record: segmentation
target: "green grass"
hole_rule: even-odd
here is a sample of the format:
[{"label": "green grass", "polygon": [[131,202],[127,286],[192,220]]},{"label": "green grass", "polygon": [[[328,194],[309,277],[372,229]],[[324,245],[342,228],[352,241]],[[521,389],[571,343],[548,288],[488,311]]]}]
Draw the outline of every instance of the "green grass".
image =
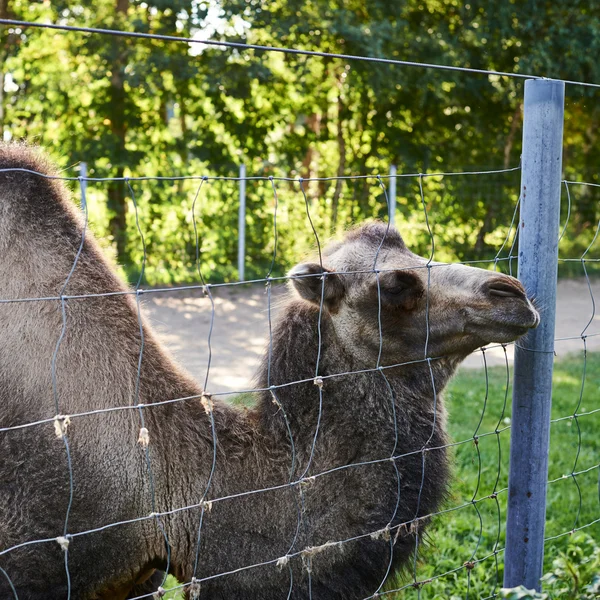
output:
[{"label": "green grass", "polygon": [[[413,571],[387,581],[386,589],[390,590],[409,585],[402,592],[385,595],[391,600],[418,598],[425,600],[481,599],[490,596],[502,586],[503,570],[503,554],[494,555],[496,543],[501,550],[505,542],[506,494],[510,433],[510,382],[507,390],[507,373],[504,367],[482,370],[462,370],[452,382],[446,394],[446,404],[450,414],[448,426],[453,440],[462,443],[454,447],[454,476],[451,488],[452,494],[445,508],[465,507],[437,516],[428,531],[428,538],[416,569],[416,581],[431,580],[418,588],[410,586],[415,577]],[[584,527],[600,517],[600,501],[598,487],[600,452],[600,412],[591,412],[600,409],[600,354],[588,354],[583,391],[582,386],[584,362],[582,353],[560,360],[555,363],[552,418],[557,419],[579,413],[589,413],[578,417],[581,439],[580,445],[577,423],[573,418],[552,423],[549,468],[549,479],[559,479],[548,487],[546,537],[558,535],[583,527],[581,532],[547,542],[545,548],[545,567],[548,598],[587,598],[580,589],[600,570],[600,541],[600,524]],[[578,451],[576,471],[591,470],[576,477],[577,483],[569,475],[573,471]],[[476,565],[469,571],[461,566],[472,560]],[[477,443],[473,439],[480,420]],[[474,505],[470,500],[486,498]],[[487,498],[498,490],[497,498]],[[182,596],[166,595],[173,600]],[[582,492],[580,501],[577,484]],[[171,586],[177,582],[170,577]],[[577,409],[581,393],[581,406]]]},{"label": "green grass", "polygon": [[[493,494],[499,469],[497,491],[507,487],[510,429],[494,433],[500,420],[499,431],[510,424],[510,384],[506,394],[506,368],[488,368],[487,386],[484,370],[462,370],[452,382],[446,394],[446,403],[450,412],[449,429],[454,441],[470,440],[454,449],[455,473],[447,508],[470,504],[464,508],[439,516],[429,530],[429,540],[416,574],[417,581],[436,578],[419,589],[409,588],[397,598],[446,599],[465,598],[468,590],[470,598],[485,598],[501,586],[503,575],[503,554],[498,554],[498,566],[493,554],[498,538],[500,550],[505,545],[506,492],[499,492],[497,500],[490,498],[473,505],[468,503],[474,498],[483,498]],[[585,525],[600,517],[600,504],[598,494],[598,480],[600,413],[590,412],[600,408],[600,354],[588,354],[580,413],[590,413],[578,418],[581,434],[580,446],[576,420],[568,419],[552,423],[549,464],[549,479],[562,478],[548,486],[546,536],[551,537]],[[583,353],[555,362],[552,417],[556,419],[572,415],[577,408],[582,388],[584,362]],[[600,524],[585,528],[575,539],[568,535],[547,543],[545,547],[545,572],[552,572],[554,559],[571,550],[569,543],[581,543],[583,532],[600,540]],[[572,473],[579,446],[580,450],[575,471],[596,467],[576,478],[581,490],[581,513],[577,486],[572,477],[561,478]],[[415,580],[413,574],[388,582],[387,589],[395,589]],[[471,561],[477,562],[469,574],[465,568],[447,575],[443,574]],[[472,439],[483,411],[477,446]]]}]

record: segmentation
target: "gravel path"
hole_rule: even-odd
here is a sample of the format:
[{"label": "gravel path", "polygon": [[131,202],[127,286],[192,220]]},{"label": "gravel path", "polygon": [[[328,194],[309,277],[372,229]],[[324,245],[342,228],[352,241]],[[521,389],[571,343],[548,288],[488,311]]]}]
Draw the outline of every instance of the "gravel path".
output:
[{"label": "gravel path", "polygon": [[[215,307],[214,327],[211,340],[212,358],[207,389],[212,392],[227,392],[252,388],[252,378],[258,367],[268,339],[267,297],[263,285],[215,288],[213,295]],[[181,364],[203,383],[206,376],[208,357],[207,342],[211,319],[211,302],[198,291],[190,292],[175,291],[152,294],[146,297],[144,308],[160,337]],[[600,333],[600,309],[594,316],[592,298],[585,278],[559,281],[555,351],[558,357],[583,350],[583,342],[579,336],[592,317],[592,321],[586,333],[588,350],[600,350],[600,335],[592,336]],[[486,351],[487,365],[505,364],[502,348],[491,348]],[[272,312],[274,317],[285,293],[285,286],[274,286],[272,293]],[[482,352],[476,352],[465,361],[463,368],[477,368],[483,365]],[[593,281],[592,286],[593,295],[600,300],[600,281]],[[512,347],[508,347],[509,357],[512,361]],[[576,339],[560,340],[572,336]]]}]

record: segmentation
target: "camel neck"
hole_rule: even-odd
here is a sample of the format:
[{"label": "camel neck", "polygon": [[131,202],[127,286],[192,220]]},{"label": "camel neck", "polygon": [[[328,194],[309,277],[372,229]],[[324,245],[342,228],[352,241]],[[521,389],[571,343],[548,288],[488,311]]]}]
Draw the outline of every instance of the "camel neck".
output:
[{"label": "camel neck", "polygon": [[[365,460],[382,453],[381,446],[389,447],[396,428],[389,424],[394,421],[405,423],[415,419],[423,423],[422,434],[411,441],[417,445],[426,443],[431,431],[437,428],[438,442],[443,444],[445,417],[441,393],[456,367],[449,361],[424,361],[391,368],[367,369],[356,361],[337,336],[328,315],[304,302],[295,301],[288,304],[285,316],[274,328],[270,353],[265,358],[260,372],[259,387],[268,389],[262,392],[256,412],[263,436],[279,448],[293,446],[299,462],[306,465],[318,446],[320,438],[333,440],[335,436],[356,442],[354,449],[339,443],[333,445],[340,456],[324,453],[333,464],[345,460]],[[362,441],[372,437],[374,430],[379,432],[380,444],[369,443],[364,451],[359,450]],[[330,465],[323,464],[319,468],[327,469]]]}]

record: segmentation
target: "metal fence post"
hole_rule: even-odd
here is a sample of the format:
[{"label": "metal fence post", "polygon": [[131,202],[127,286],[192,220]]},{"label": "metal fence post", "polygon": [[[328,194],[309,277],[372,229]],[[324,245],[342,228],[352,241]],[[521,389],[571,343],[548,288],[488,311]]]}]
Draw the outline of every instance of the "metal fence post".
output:
[{"label": "metal fence post", "polygon": [[80,201],[81,209],[85,212],[86,210],[86,200],[87,182],[86,178],[87,178],[87,162],[80,162],[80,175],[81,179],[80,181],[81,203]]},{"label": "metal fence post", "polygon": [[529,295],[535,297],[543,308],[540,326],[517,342],[515,350],[509,482],[504,582],[505,587],[523,586],[540,590],[543,565],[551,402],[557,277],[564,108],[564,81],[540,80],[526,80],[525,86],[518,266],[518,275]]},{"label": "metal fence post", "polygon": [[239,168],[239,199],[238,232],[238,266],[239,280],[242,281],[245,279],[245,238],[246,208],[246,169],[244,164],[241,164]]},{"label": "metal fence post", "polygon": [[397,169],[395,165],[391,165],[389,175],[390,175],[389,184],[389,222],[392,227],[395,223],[396,201],[396,177]]}]

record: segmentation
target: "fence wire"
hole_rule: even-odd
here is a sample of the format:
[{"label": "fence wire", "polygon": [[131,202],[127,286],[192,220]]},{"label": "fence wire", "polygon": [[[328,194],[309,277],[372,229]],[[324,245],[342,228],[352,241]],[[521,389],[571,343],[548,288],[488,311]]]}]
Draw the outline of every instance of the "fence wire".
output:
[{"label": "fence wire", "polygon": [[[459,72],[482,75],[490,75],[521,79],[547,79],[549,76],[512,72],[507,72],[469,67],[410,61],[380,57],[354,55],[317,51],[295,48],[268,46],[222,40],[211,40],[194,37],[190,38],[152,33],[67,25],[63,23],[53,23],[6,19],[0,19],[0,25],[16,28],[35,28],[50,29],[62,32],[73,32],[100,35],[104,35],[143,40],[156,40],[168,42],[193,44],[242,50],[250,50],[316,57],[332,58],[373,63]],[[571,85],[594,88],[600,88],[600,84],[571,80],[564,81]]]},{"label": "fence wire", "polygon": [[[422,358],[390,365],[382,364],[384,337],[382,314],[381,276],[401,270],[381,268],[378,262],[391,228],[388,222],[370,269],[337,271],[338,275],[374,274],[377,287],[378,356],[374,367],[332,373],[322,369],[322,355],[327,351],[323,338],[327,274],[321,239],[313,221],[305,186],[309,179],[282,177],[249,177],[245,179],[269,186],[272,192],[273,248],[270,266],[264,277],[247,282],[211,283],[203,269],[200,237],[203,193],[212,182],[236,178],[202,176],[180,177],[107,178],[55,177],[24,169],[1,169],[0,173],[22,171],[30,175],[80,183],[85,220],[81,242],[70,271],[57,296],[0,298],[0,304],[23,303],[58,303],[62,317],[62,326],[51,362],[53,405],[46,418],[0,427],[1,435],[51,426],[64,443],[69,495],[64,525],[52,538],[26,539],[0,550],[0,571],[16,600],[18,596],[9,572],[2,568],[2,558],[20,549],[58,543],[63,550],[67,584],[67,598],[71,598],[70,548],[82,537],[137,523],[152,522],[164,541],[167,571],[175,551],[169,538],[165,521],[181,513],[198,514],[192,576],[174,589],[187,590],[192,598],[202,598],[202,584],[254,569],[269,567],[289,572],[288,597],[313,597],[313,571],[322,553],[344,552],[345,547],[361,540],[380,540],[389,544],[389,555],[383,577],[367,598],[387,597],[400,592],[426,598],[429,586],[446,578],[450,587],[464,577],[465,598],[496,598],[501,587],[507,467],[507,433],[511,426],[508,411],[511,372],[508,351],[512,344],[496,344],[480,349],[485,387],[471,436],[441,445],[431,444],[443,421],[434,371],[445,357],[429,354],[431,270],[446,268],[435,262],[436,242],[423,181],[429,177],[478,177],[519,171],[515,168],[461,173],[410,173],[396,176],[417,181],[423,221],[430,239],[430,253],[425,265],[410,265],[404,269],[426,272],[425,309],[426,334]],[[136,385],[129,406],[105,406],[64,415],[58,381],[71,375],[57,368],[57,358],[68,330],[82,325],[69,323],[68,303],[130,294],[135,299],[139,336]],[[70,430],[81,420],[97,415],[128,412],[139,415],[139,438],[133,441],[143,453],[151,512],[77,531],[68,526],[76,481],[69,444]],[[210,326],[206,341],[207,363],[202,393],[150,401],[140,394],[145,348],[145,326],[142,319],[141,297],[178,291],[202,290],[210,309]],[[219,444],[214,419],[216,397],[267,392],[283,421],[289,441],[289,475],[284,482],[218,496],[210,492],[218,467]],[[88,183],[104,184],[123,180],[129,191],[142,253],[139,279],[132,290],[70,295],[66,292],[86,243],[89,203],[84,199]],[[205,573],[203,567],[205,525],[217,505],[290,489],[296,521],[295,531],[286,544],[286,553],[216,573]],[[211,392],[212,334],[216,318],[214,291],[248,283],[264,283],[268,324],[266,385],[229,392]],[[172,181],[186,179],[198,182],[191,208],[198,284],[152,289],[141,288],[148,255],[143,231],[149,224],[141,221],[134,188],[151,179]],[[319,448],[330,432],[323,428],[327,395],[341,380],[366,374],[379,378],[388,396],[391,443],[389,451],[376,458],[314,470]],[[209,474],[202,492],[190,505],[159,507],[157,502],[153,447],[160,451],[160,431],[148,425],[148,415],[156,408],[200,401],[209,420],[212,447]],[[306,520],[306,490],[335,473],[392,464],[397,495],[386,525],[340,539],[320,540]],[[551,515],[553,489],[571,485],[576,504],[570,529],[548,532],[546,544],[595,526],[600,520],[589,516],[600,513],[600,481],[596,497],[590,501],[591,477],[600,478],[600,464],[581,464],[581,453],[590,432],[585,423],[600,412],[597,396],[586,388],[589,354],[588,339],[600,334],[593,329],[596,311],[593,287],[585,264],[600,260],[589,256],[598,236],[598,225],[594,237],[579,257],[561,255],[560,262],[580,262],[590,299],[590,319],[577,336],[557,338],[556,343],[569,339],[582,339],[582,365],[580,389],[571,413],[553,418],[552,428],[569,427],[575,430],[574,453],[569,472],[549,476],[550,501],[548,510]],[[272,377],[275,348],[273,324],[272,289],[274,284],[317,277],[320,281],[320,299],[317,323],[318,351],[314,376],[275,384]],[[321,272],[276,277],[272,274],[278,259],[278,183],[293,182],[312,231]],[[431,383],[433,410],[430,433],[422,446],[407,452],[399,452],[398,405],[389,377],[400,367],[426,366]],[[451,497],[442,508],[427,514],[420,514],[429,457],[441,450],[449,450],[463,469],[470,459],[475,484],[467,499]],[[423,551],[422,525],[433,519],[436,534],[449,527],[447,518],[458,513],[470,514],[462,564],[448,565],[441,573],[428,568],[428,550]],[[295,419],[279,396],[283,391],[312,382],[318,389],[318,406],[308,456],[299,456],[291,422]],[[402,505],[400,460],[418,456],[420,469],[416,511],[412,517],[398,522],[398,511]],[[495,256],[486,261],[464,261],[498,270],[503,263],[513,275],[517,238],[518,201],[505,240]],[[407,532],[415,533],[411,564],[404,579],[391,578],[396,540]],[[572,186],[595,186],[583,182],[563,181],[568,208],[560,239],[568,239]],[[346,177],[342,179],[374,179],[388,206],[387,175]],[[488,353],[493,350],[501,352],[504,368],[492,372],[488,366]],[[299,564],[306,574],[306,589],[298,590],[294,567]],[[490,377],[503,380],[502,393],[490,398]],[[488,536],[490,519],[495,523],[493,536]],[[493,422],[493,429],[485,430],[484,421]],[[124,439],[122,451],[131,452]],[[136,599],[155,597],[151,592]],[[337,180],[329,177],[317,181]]]}]

